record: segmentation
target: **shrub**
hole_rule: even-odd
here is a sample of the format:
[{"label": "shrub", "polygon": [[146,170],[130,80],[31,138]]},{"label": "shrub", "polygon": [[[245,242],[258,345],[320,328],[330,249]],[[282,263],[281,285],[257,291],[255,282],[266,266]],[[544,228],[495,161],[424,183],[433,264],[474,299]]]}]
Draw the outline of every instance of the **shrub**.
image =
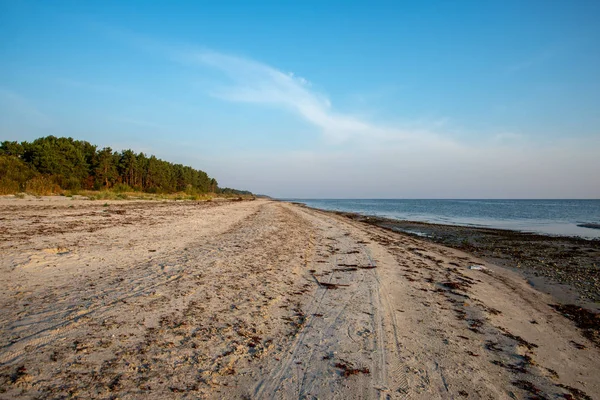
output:
[{"label": "shrub", "polygon": [[55,183],[54,179],[50,176],[44,175],[40,175],[33,178],[26,182],[26,192],[31,193],[37,195],[49,195],[61,193],[61,189],[59,185]]},{"label": "shrub", "polygon": [[0,154],[0,194],[13,194],[25,190],[26,182],[35,176],[36,172],[29,166],[20,159],[18,157]]},{"label": "shrub", "polygon": [[64,189],[71,190],[76,190],[74,191],[81,189],[81,184],[80,180],[74,177],[70,177],[65,182],[64,181],[62,186]]},{"label": "shrub", "polygon": [[118,193],[128,192],[132,192],[133,190],[129,185],[122,183],[118,183],[113,186],[112,190]]},{"label": "shrub", "polygon": [[14,194],[20,191],[21,187],[20,183],[14,180],[10,179],[6,177],[2,177],[1,179],[0,177],[0,195]]}]

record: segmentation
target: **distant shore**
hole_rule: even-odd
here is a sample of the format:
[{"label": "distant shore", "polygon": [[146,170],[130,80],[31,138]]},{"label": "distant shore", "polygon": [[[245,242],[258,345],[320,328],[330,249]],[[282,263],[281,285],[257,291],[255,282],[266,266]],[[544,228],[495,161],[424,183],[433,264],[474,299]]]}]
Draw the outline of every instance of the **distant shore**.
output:
[{"label": "distant shore", "polygon": [[[596,312],[600,311],[600,240],[592,240],[568,236],[547,235],[500,229],[454,225],[439,224],[386,218],[355,213],[318,209],[322,211],[331,213],[391,230],[404,233],[431,242],[466,251],[496,264],[520,272],[536,289],[554,296],[560,303],[571,303]],[[301,206],[311,208],[301,203],[293,202]]]}]

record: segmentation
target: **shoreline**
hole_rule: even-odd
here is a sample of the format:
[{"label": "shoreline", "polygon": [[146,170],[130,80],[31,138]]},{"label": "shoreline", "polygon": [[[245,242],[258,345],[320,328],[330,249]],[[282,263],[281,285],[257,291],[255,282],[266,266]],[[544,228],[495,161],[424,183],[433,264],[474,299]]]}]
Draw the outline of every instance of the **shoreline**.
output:
[{"label": "shoreline", "polygon": [[[575,308],[556,305],[551,297],[529,286],[522,276],[466,251],[458,250],[346,216],[268,200],[220,202],[156,201],[139,202],[121,201],[102,202],[47,200],[34,202],[16,199],[0,202],[0,252],[0,275],[5,283],[0,294],[0,399],[61,397],[177,399],[182,398],[332,398],[363,399],[396,398],[427,399],[464,397],[510,399],[542,395],[549,398],[596,398],[600,392],[600,342],[595,323]],[[471,269],[472,264],[486,267],[479,270]]]},{"label": "shoreline", "polygon": [[[339,200],[329,199],[277,199],[325,211],[354,213],[377,218],[435,225],[442,225],[457,226],[476,229],[486,229],[556,237],[569,237],[600,241],[600,223],[593,218],[585,217],[581,215],[571,215],[569,220],[561,219],[549,219],[538,216],[542,219],[527,219],[509,218],[505,219],[500,216],[484,215],[477,211],[472,215],[468,217],[464,214],[448,215],[442,210],[435,213],[415,214],[414,204],[404,204],[403,201],[418,201],[413,199],[407,200],[377,199],[371,200],[380,204],[384,208],[378,209],[377,205],[373,210],[370,203],[361,204],[361,201],[372,201],[364,199],[343,199]],[[395,212],[386,202],[387,200],[400,202],[398,207],[409,207],[409,210]],[[425,199],[424,202],[441,202],[468,201],[479,202],[484,200]],[[532,202],[537,200],[518,200],[507,200],[513,202]],[[576,200],[560,199],[559,201],[571,201],[582,202],[587,200]],[[589,200],[589,201],[597,204],[598,200]],[[550,202],[554,200],[540,200],[544,202]],[[490,200],[498,203],[503,200]],[[329,200],[335,202],[330,205]],[[349,205],[343,205],[347,201]]]},{"label": "shoreline", "polygon": [[573,304],[594,312],[600,312],[600,240],[577,237],[541,234],[503,229],[432,223],[419,221],[400,220],[351,212],[329,210],[311,207],[299,202],[289,202],[299,206],[341,216],[407,235],[426,241],[446,246],[467,252],[482,258],[487,261],[519,273],[532,286],[542,292],[550,295],[562,304]]}]

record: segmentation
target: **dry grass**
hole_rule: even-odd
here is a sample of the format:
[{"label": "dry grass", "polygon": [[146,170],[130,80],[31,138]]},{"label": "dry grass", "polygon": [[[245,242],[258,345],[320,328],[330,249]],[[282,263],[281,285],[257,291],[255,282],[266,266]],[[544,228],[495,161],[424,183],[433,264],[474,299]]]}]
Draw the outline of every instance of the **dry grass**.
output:
[{"label": "dry grass", "polygon": [[192,194],[181,192],[166,194],[150,193],[131,191],[125,192],[110,190],[95,191],[89,190],[62,190],[57,186],[46,180],[42,179],[28,184],[25,193],[19,193],[15,191],[0,192],[0,195],[8,195],[12,194],[16,197],[22,198],[26,195],[37,196],[46,196],[57,195],[72,198],[87,199],[92,201],[101,200],[144,200],[167,201],[211,201],[215,199],[222,198],[230,200],[249,200],[254,199],[254,196],[248,195],[217,194],[213,193]]}]

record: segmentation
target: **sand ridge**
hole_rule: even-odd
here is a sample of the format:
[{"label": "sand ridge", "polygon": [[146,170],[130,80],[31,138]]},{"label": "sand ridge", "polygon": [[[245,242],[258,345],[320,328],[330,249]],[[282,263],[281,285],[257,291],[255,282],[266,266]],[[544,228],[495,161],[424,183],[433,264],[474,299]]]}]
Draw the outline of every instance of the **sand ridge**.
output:
[{"label": "sand ridge", "polygon": [[[275,398],[401,398],[526,398],[530,396],[593,398],[600,395],[600,352],[570,322],[550,308],[548,297],[533,290],[519,276],[462,252],[338,216],[285,203],[269,201],[206,203],[182,202],[110,202],[106,205],[84,201],[5,199],[0,200],[0,238],[2,290],[0,294],[0,398]],[[485,264],[485,271],[469,270],[472,264]]]}]

